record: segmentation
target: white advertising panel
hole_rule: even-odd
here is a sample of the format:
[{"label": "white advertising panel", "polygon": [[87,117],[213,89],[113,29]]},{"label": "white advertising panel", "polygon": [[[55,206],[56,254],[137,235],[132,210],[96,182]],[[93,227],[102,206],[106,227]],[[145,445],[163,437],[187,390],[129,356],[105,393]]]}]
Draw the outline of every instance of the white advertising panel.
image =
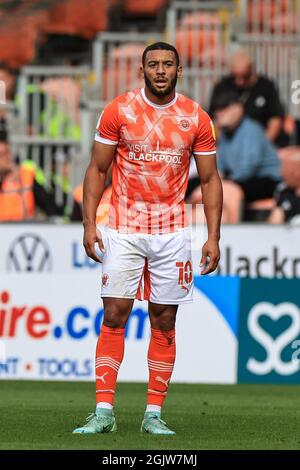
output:
[{"label": "white advertising panel", "polygon": [[[103,315],[102,303],[99,297],[99,276],[95,273],[75,273],[50,275],[40,274],[7,276],[5,281],[1,282],[0,301],[0,336],[2,355],[0,367],[0,379],[7,378],[69,380],[94,380],[94,355],[97,338]],[[179,382],[214,382],[231,383],[235,381],[236,371],[236,354],[237,342],[234,334],[218,309],[203,293],[195,289],[195,303],[179,308],[177,328],[177,357],[173,380]],[[119,379],[126,381],[148,381],[147,357],[150,329],[147,313],[147,303],[136,301],[132,314],[127,325],[125,351],[125,357],[119,372]]]},{"label": "white advertising panel", "polygon": [[[101,266],[86,257],[82,245],[82,227],[78,225],[59,226],[45,225],[1,225],[0,238],[0,379],[94,380],[94,352],[103,313],[100,291]],[[300,228],[276,227],[261,225],[223,226],[221,243],[222,255],[219,272],[208,278],[201,278],[199,264],[201,247],[205,238],[205,231],[202,226],[192,231],[192,239],[195,279],[194,302],[180,307],[177,322],[177,355],[173,378],[177,382],[234,383],[237,379],[237,337],[238,295],[233,281],[238,277],[270,277],[285,278],[300,277],[300,247],[299,242]],[[148,377],[147,357],[150,329],[147,314],[147,302],[136,302],[126,330],[125,357],[119,373],[119,379],[126,381],[146,381]]]}]

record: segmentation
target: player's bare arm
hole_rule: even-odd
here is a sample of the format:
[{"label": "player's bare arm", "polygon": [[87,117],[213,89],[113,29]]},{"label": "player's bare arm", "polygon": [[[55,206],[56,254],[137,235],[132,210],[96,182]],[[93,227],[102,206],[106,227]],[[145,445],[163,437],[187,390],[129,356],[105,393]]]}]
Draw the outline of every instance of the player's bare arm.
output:
[{"label": "player's bare arm", "polygon": [[86,253],[89,257],[98,262],[102,262],[100,258],[96,253],[95,248],[95,243],[98,243],[99,249],[104,253],[104,247],[101,235],[96,229],[96,213],[98,205],[104,191],[104,187],[107,173],[115,154],[116,146],[105,144],[95,141],[90,162],[86,171],[83,187],[83,217],[84,233],[83,242]]},{"label": "player's bare arm", "polygon": [[[203,275],[213,272],[217,267],[220,257],[219,241],[220,237],[220,226],[222,210],[223,199],[222,184],[217,169],[215,157],[196,157],[195,159],[200,180],[204,210],[207,222],[208,232],[208,238],[202,249],[201,263],[204,267],[201,273]],[[207,265],[208,258],[209,260]]]}]

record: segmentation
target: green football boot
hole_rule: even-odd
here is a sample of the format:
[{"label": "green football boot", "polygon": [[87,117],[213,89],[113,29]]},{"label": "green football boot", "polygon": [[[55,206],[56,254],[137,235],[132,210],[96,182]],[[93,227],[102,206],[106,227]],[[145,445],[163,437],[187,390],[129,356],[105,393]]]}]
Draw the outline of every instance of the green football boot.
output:
[{"label": "green football boot", "polygon": [[91,413],[86,419],[86,424],[81,427],[74,429],[73,432],[75,434],[85,434],[87,435],[99,433],[106,433],[113,432],[117,430],[116,420],[114,415],[111,410],[103,409],[98,409],[95,413]]},{"label": "green football boot", "polygon": [[141,432],[152,434],[161,435],[175,435],[176,433],[168,428],[166,424],[163,420],[160,419],[160,413],[156,412],[146,412],[143,419],[141,427]]}]

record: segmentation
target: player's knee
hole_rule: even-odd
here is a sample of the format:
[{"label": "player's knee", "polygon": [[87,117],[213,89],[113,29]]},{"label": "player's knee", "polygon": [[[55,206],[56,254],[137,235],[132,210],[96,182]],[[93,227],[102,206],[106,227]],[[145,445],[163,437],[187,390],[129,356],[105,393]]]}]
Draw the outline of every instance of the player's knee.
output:
[{"label": "player's knee", "polygon": [[176,318],[173,312],[171,312],[167,310],[165,310],[158,316],[154,319],[153,320],[152,324],[154,328],[166,331],[171,330],[175,328],[175,322]]},{"label": "player's knee", "polygon": [[117,308],[113,306],[109,306],[111,307],[106,308],[104,313],[104,317],[103,324],[106,326],[113,328],[124,328],[126,323],[126,319],[122,313],[122,311]]}]

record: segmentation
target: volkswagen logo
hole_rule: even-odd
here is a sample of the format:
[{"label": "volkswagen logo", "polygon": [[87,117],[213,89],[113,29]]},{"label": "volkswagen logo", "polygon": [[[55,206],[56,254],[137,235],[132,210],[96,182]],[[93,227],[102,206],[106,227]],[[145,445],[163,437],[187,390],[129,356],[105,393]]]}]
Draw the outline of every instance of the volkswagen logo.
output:
[{"label": "volkswagen logo", "polygon": [[38,235],[31,233],[27,233],[20,236],[15,240],[12,243],[9,249],[7,260],[7,270],[17,272],[42,272],[51,271],[52,267],[52,262],[50,250],[48,244]]}]

